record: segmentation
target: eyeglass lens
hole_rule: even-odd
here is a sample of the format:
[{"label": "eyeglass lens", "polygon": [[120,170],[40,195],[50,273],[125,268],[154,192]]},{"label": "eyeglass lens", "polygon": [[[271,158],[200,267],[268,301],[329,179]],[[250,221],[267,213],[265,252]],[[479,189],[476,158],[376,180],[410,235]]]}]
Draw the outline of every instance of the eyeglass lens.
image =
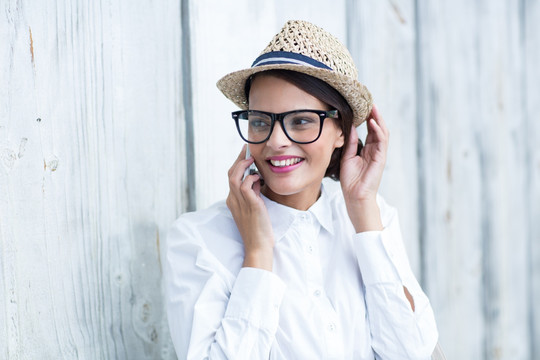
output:
[{"label": "eyeglass lens", "polygon": [[[299,142],[309,142],[313,141],[318,137],[321,123],[320,117],[317,113],[311,112],[298,112],[285,115],[283,122],[286,134],[294,141]],[[266,140],[272,128],[271,124],[272,120],[270,115],[254,111],[247,111],[240,114],[238,124],[243,138],[252,142],[258,142]],[[277,124],[273,126],[279,126]]]}]

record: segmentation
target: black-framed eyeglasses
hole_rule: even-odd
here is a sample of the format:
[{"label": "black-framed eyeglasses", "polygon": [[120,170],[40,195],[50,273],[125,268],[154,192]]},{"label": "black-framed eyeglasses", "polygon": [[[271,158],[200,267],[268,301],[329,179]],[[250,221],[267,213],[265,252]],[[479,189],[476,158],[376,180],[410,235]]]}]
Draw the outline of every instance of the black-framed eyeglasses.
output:
[{"label": "black-framed eyeglasses", "polygon": [[338,118],[338,110],[332,110],[326,111],[320,110],[302,109],[304,110],[295,110],[277,114],[268,112],[253,110],[244,110],[232,112],[232,117],[235,121],[238,132],[244,141],[253,144],[259,144],[267,141],[270,137],[274,128],[275,123],[279,122],[287,138],[296,143],[303,144],[307,144],[315,142],[320,136],[323,128],[323,123],[326,118]]}]

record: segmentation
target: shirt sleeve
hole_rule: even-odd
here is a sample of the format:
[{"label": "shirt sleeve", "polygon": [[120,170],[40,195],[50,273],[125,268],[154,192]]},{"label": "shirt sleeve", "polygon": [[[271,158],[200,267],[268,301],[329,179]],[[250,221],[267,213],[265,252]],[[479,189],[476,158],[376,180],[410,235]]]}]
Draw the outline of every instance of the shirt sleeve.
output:
[{"label": "shirt sleeve", "polygon": [[[410,267],[402,240],[397,213],[395,209],[389,206],[381,199],[379,203],[384,229],[380,231],[373,231],[356,234],[353,239],[366,293],[366,304],[372,340],[372,347],[376,354],[378,359],[400,360],[411,359],[430,359],[438,339],[438,333],[432,309],[429,301],[417,281]],[[414,313],[404,291],[405,286],[413,298],[415,309]]]},{"label": "shirt sleeve", "polygon": [[179,359],[268,359],[279,321],[279,310],[285,289],[283,281],[276,275],[268,271],[252,268],[241,268],[236,277],[218,261],[201,240],[198,232],[182,221],[177,221],[170,231],[163,250],[164,258],[163,267],[167,314],[172,341]]}]

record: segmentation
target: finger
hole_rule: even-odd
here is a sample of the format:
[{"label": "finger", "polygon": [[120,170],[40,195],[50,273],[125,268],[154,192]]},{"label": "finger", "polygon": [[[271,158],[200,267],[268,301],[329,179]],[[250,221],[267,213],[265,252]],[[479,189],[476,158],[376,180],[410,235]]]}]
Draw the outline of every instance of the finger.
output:
[{"label": "finger", "polygon": [[252,174],[254,175],[249,175],[245,178],[240,187],[240,192],[244,200],[250,203],[254,203],[257,202],[259,197],[257,195],[253,188],[254,188],[255,184],[259,182],[260,176],[257,174]]},{"label": "finger", "polygon": [[255,161],[253,157],[249,157],[251,158],[241,160],[238,162],[236,164],[230,171],[229,178],[230,180],[235,181],[241,182],[243,179],[245,171],[251,166],[254,162]]},{"label": "finger", "polygon": [[352,128],[351,126],[351,131],[346,145],[342,156],[342,161],[352,158],[352,157],[356,156],[358,143],[358,136],[356,130],[356,129],[353,124]]},{"label": "finger", "polygon": [[388,136],[388,130],[386,124],[386,123],[377,106],[374,104],[372,109],[371,116],[378,124],[387,136]]},{"label": "finger", "polygon": [[242,149],[238,157],[237,156],[237,161],[244,159],[246,155],[247,148],[247,144],[244,144],[242,147]]},{"label": "finger", "polygon": [[387,141],[387,137],[384,131],[380,126],[374,119],[370,119],[368,122],[368,135],[366,139],[366,144],[381,143],[386,143]]},{"label": "finger", "polygon": [[245,170],[254,162],[254,158],[250,158],[239,161],[235,167],[231,169],[229,176],[229,187],[231,191],[236,196],[243,197],[239,194],[240,192],[240,187],[243,181]]},{"label": "finger", "polygon": [[238,156],[235,160],[231,167],[229,169],[228,173],[229,177],[230,177],[233,171],[236,166],[241,160],[245,159],[246,154],[247,144],[244,144]]}]

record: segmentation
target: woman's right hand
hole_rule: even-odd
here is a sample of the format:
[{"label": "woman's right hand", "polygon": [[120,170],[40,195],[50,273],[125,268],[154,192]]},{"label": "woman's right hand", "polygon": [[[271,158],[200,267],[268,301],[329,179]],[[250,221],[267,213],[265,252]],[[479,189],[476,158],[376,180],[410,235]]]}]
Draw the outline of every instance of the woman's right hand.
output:
[{"label": "woman's right hand", "polygon": [[273,232],[269,215],[263,200],[260,195],[260,190],[261,186],[259,174],[249,175],[243,180],[244,171],[254,162],[253,156],[245,160],[246,144],[228,172],[230,192],[227,198],[226,203],[231,212],[243,240],[245,253],[243,266],[259,268],[272,271],[274,239]]}]

